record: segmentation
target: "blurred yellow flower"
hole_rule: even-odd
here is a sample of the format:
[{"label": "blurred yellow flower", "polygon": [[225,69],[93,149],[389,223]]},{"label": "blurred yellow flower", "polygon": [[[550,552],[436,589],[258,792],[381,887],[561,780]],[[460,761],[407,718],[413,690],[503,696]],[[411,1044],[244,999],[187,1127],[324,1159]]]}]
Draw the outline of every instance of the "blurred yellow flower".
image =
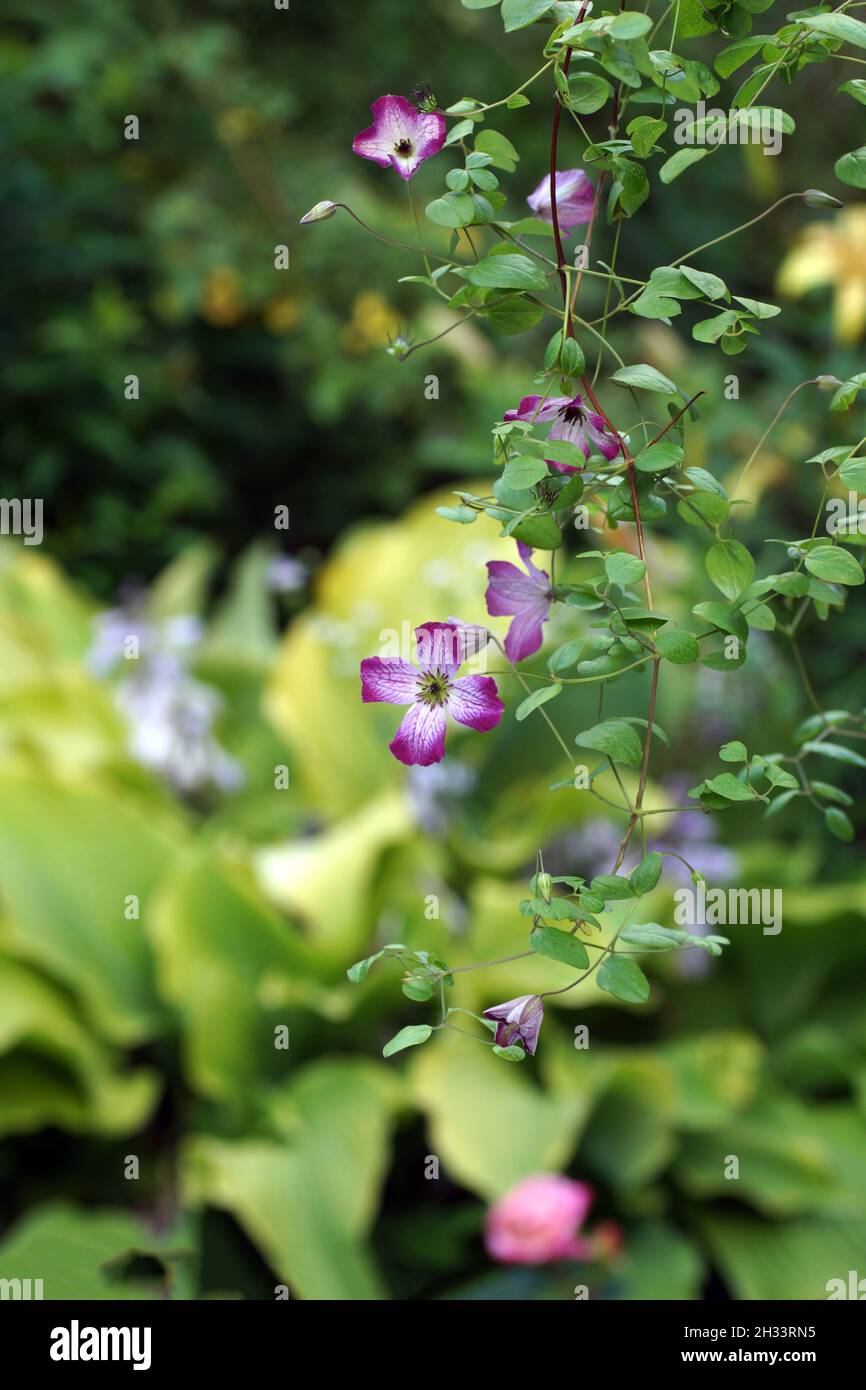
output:
[{"label": "blurred yellow flower", "polygon": [[817,286],[830,285],[834,287],[833,325],[834,335],[840,343],[853,343],[859,340],[866,325],[866,204],[844,209],[831,221],[813,224],[805,229],[781,266],[778,279],[779,287],[783,293],[796,297]]},{"label": "blurred yellow flower", "polygon": [[263,315],[264,321],[268,329],[275,333],[283,333],[294,327],[300,315],[300,308],[297,300],[287,295],[281,295],[270,300],[265,307]]},{"label": "blurred yellow flower", "polygon": [[216,327],[230,327],[240,319],[243,313],[243,303],[240,278],[235,270],[229,266],[219,266],[210,272],[203,287],[200,308],[202,316],[207,322]]},{"label": "blurred yellow flower", "polygon": [[359,353],[366,351],[373,347],[381,347],[397,333],[399,325],[396,315],[385,299],[375,291],[366,291],[357,295],[353,304],[351,322],[342,330],[342,341],[349,351]]}]

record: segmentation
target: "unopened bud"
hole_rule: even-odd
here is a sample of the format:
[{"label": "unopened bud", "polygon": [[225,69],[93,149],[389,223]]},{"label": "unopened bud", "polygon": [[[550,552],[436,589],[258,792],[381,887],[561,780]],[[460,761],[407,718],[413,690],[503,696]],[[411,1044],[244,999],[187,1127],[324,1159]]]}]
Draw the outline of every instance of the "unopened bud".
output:
[{"label": "unopened bud", "polygon": [[844,206],[843,202],[831,195],[816,189],[808,189],[801,195],[807,207],[814,208],[840,208]]},{"label": "unopened bud", "polygon": [[536,877],[536,886],[538,895],[548,904],[551,902],[552,890],[552,880],[550,874],[546,872],[540,872]]},{"label": "unopened bud", "polygon": [[329,219],[334,215],[337,209],[337,205],[333,202],[329,200],[325,200],[318,203],[305,215],[300,220],[302,225]]},{"label": "unopened bud", "polygon": [[819,375],[815,380],[815,384],[820,390],[827,392],[836,390],[842,383],[837,377],[830,375]]}]

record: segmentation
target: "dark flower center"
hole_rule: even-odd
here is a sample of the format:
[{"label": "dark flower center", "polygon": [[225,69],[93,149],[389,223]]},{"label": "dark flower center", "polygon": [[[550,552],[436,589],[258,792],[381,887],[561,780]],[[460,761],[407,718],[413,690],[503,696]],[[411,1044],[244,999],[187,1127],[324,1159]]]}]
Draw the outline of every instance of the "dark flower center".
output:
[{"label": "dark flower center", "polygon": [[408,138],[404,137],[395,144],[395,152],[404,157],[411,155],[413,148],[411,140]]},{"label": "dark flower center", "polygon": [[561,409],[560,414],[564,421],[570,424],[575,423],[582,424],[585,418],[585,413],[581,405],[577,405],[572,402]]},{"label": "dark flower center", "polygon": [[447,703],[449,684],[448,676],[435,672],[424,672],[420,687],[420,698],[424,703],[435,706]]}]

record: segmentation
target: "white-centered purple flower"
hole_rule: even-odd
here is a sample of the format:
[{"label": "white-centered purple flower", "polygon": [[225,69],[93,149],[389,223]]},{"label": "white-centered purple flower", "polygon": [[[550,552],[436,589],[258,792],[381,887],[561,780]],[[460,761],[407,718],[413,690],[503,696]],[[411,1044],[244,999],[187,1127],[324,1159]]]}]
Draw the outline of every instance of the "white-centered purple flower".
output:
[{"label": "white-centered purple flower", "polygon": [[359,133],[353,141],[353,151],[360,156],[374,161],[382,167],[393,167],[404,180],[409,180],[421,163],[441,150],[445,141],[446,127],[444,117],[438,113],[418,111],[404,96],[384,95],[372,103],[373,125]]},{"label": "white-centered purple flower", "polygon": [[488,561],[487,566],[489,582],[485,597],[488,611],[491,616],[514,616],[503,645],[511,662],[518,662],[538,651],[543,642],[542,625],[547,620],[552,597],[549,575],[535,566],[531,561],[532,549],[518,541],[518,550],[526,572],[521,571],[515,564],[503,561]]},{"label": "white-centered purple flower", "polygon": [[[519,420],[542,423],[553,422],[548,434],[549,439],[567,441],[579,447],[587,458],[594,453],[603,455],[608,460],[613,459],[619,451],[620,444],[602,416],[586,408],[583,396],[549,398],[545,401],[542,397],[535,395],[522,398],[517,409],[504,412],[504,421]],[[580,470],[572,466],[548,459],[550,466],[562,472],[573,473]]]},{"label": "white-centered purple flower", "polygon": [[[561,231],[587,224],[591,216],[595,193],[593,183],[581,168],[556,172],[556,196],[558,221]],[[539,218],[549,223],[553,221],[550,191],[550,177],[546,174],[527,201],[534,214]]]},{"label": "white-centered purple flower", "polygon": [[535,1054],[540,1029],[543,1019],[543,999],[538,995],[525,995],[505,1002],[485,1010],[482,1016],[497,1022],[495,1041],[496,1045],[506,1047],[517,1044],[522,1044],[526,1052],[531,1055]]},{"label": "white-centered purple flower", "polygon": [[465,635],[454,623],[428,622],[415,629],[418,666],[399,658],[366,658],[361,662],[362,702],[383,702],[410,706],[389,748],[396,759],[409,766],[426,766],[441,761],[445,753],[446,710],[460,723],[479,731],[488,731],[498,724],[505,710],[492,677],[476,675],[457,677],[457,672],[464,659]]}]

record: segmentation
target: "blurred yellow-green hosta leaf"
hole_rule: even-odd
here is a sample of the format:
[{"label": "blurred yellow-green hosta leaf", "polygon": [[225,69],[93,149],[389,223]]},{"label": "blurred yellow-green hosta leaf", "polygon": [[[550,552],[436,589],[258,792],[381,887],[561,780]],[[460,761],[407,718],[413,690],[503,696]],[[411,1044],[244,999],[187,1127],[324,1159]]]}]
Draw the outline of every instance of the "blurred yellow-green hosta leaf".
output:
[{"label": "blurred yellow-green hosta leaf", "polygon": [[189,1140],[183,1156],[184,1185],[191,1201],[226,1209],[235,1217],[278,1277],[305,1298],[325,1300],[376,1299],[385,1295],[365,1240],[375,1215],[387,1166],[391,1113],[400,1092],[382,1064],[359,1060],[328,1059],[309,1065],[272,1097],[270,1111],[279,1137],[230,1141],[201,1136]]},{"label": "blurred yellow-green hosta leaf", "polygon": [[[434,507],[455,501],[450,491],[423,497],[400,521],[360,527],[340,545],[319,576],[314,605],[288,629],[266,696],[267,711],[292,748],[292,767],[313,810],[330,817],[346,814],[380,791],[403,780],[406,772],[387,750],[404,711],[393,705],[361,705],[359,663],[366,655],[400,655],[415,660],[414,628],[422,622],[455,616],[466,622],[488,622],[484,598],[487,580],[485,562],[491,559],[516,560],[514,540],[499,539],[494,529],[454,527],[435,514]],[[448,747],[478,735],[452,724],[448,733]],[[389,631],[400,649],[385,648]],[[501,618],[492,624],[501,635],[507,625]]]},{"label": "blurred yellow-green hosta leaf", "polygon": [[[255,858],[260,881],[269,898],[301,921],[307,934],[325,959],[344,959],[367,940],[371,929],[371,905],[384,851],[403,842],[414,832],[410,812],[404,796],[396,789],[369,802],[335,826],[287,845],[260,851]],[[424,900],[419,892],[417,900],[418,916],[423,914]]]},{"label": "blurred yellow-green hosta leaf", "polygon": [[[723,1136],[712,1134],[685,1138],[676,1168],[676,1177],[690,1195],[702,1197],[729,1195],[734,1188],[737,1196],[763,1214],[776,1217],[818,1214],[835,1217],[866,1217],[866,1193],[862,1182],[866,1166],[866,1128],[861,1115],[849,1104],[804,1104],[785,1095],[763,1092],[753,1108],[724,1129]],[[737,1157],[739,1168],[736,1182],[726,1175],[726,1156]]]},{"label": "blurred yellow-green hosta leaf", "polygon": [[690,1035],[667,1044],[658,1053],[671,1072],[675,1088],[674,1104],[678,1129],[691,1131],[710,1130],[727,1123],[752,1102],[760,1084],[764,1050],[758,1039],[746,1033],[720,1031],[704,1034]]},{"label": "blurred yellow-green hosta leaf", "polygon": [[698,1226],[734,1300],[824,1300],[829,1296],[828,1281],[841,1280],[847,1286],[851,1269],[862,1272],[866,1267],[866,1219],[833,1221],[818,1219],[778,1222],[724,1212],[698,1217]]},{"label": "blurred yellow-green hosta leaf", "polygon": [[317,959],[295,929],[266,904],[245,869],[207,851],[181,866],[165,887],[148,922],[156,956],[158,981],[162,996],[173,1004],[180,1018],[184,1066],[190,1086],[203,1094],[224,1098],[243,1095],[252,1084],[274,1083],[285,1075],[289,1053],[276,1045],[275,1029],[288,1025],[291,1048],[292,1009],[326,1003],[328,992],[316,983]]},{"label": "blurred yellow-green hosta leaf", "polygon": [[99,1033],[120,1044],[133,1045],[164,1031],[166,1012],[155,992],[152,952],[144,930],[154,892],[170,867],[183,837],[180,824],[163,812],[146,811],[130,797],[56,785],[46,778],[5,775],[0,776],[0,864],[5,916],[0,931],[0,947],[35,962],[75,994]]},{"label": "blurred yellow-green hosta leaf", "polygon": [[30,548],[3,540],[0,544],[0,689],[15,685],[65,663],[78,663],[88,650],[92,639],[92,621],[95,605],[73,586],[51,560]]},{"label": "blurred yellow-green hosta leaf", "polygon": [[[11,1229],[0,1244],[0,1268],[5,1276],[31,1281],[31,1298],[35,1280],[42,1280],[42,1297],[46,1300],[103,1300],[120,1301],[170,1298],[189,1299],[194,1296],[195,1249],[192,1228],[181,1226],[169,1235],[156,1236],[145,1225],[123,1211],[108,1209],[79,1209],[61,1202],[52,1202],[27,1213]],[[142,1255],[162,1266],[162,1273],[148,1279],[134,1273],[134,1260]]]},{"label": "blurred yellow-green hosta leaf", "polygon": [[[410,1066],[409,1076],[415,1101],[427,1117],[431,1151],[439,1155],[446,1176],[488,1200],[498,1197],[520,1179],[538,1173],[561,1171],[572,1155],[584,1118],[574,1096],[549,1094],[539,1088],[535,1077],[527,1077],[525,1068],[506,1065],[488,1050],[457,1036],[441,1034],[435,1043],[421,1050]],[[580,1066],[580,1054],[575,1053],[576,1067]]]},{"label": "blurred yellow-green hosta leaf", "polygon": [[0,957],[0,1134],[27,1133],[52,1124],[72,1131],[120,1134],[136,1129],[145,1121],[157,1098],[157,1079],[154,1073],[141,1069],[122,1074],[113,1055],[84,1028],[66,994],[23,963]]}]

